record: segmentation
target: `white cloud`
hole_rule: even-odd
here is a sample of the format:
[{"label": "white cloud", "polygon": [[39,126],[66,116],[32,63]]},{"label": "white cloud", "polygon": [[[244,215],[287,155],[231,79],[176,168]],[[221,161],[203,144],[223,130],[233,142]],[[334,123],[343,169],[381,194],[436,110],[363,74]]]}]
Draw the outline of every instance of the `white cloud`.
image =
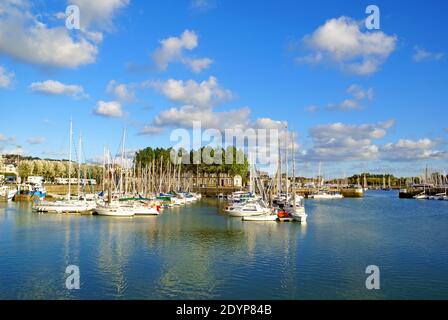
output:
[{"label": "white cloud", "polygon": [[217,0],[191,0],[190,4],[190,8],[193,10],[201,12],[207,11],[213,9],[217,7]]},{"label": "white cloud", "polygon": [[436,61],[440,60],[444,57],[444,53],[440,52],[430,52],[428,51],[423,48],[416,46],[415,48],[414,46],[415,53],[414,51],[413,59],[415,62],[432,61]]},{"label": "white cloud", "polygon": [[131,0],[68,0],[69,4],[77,5],[80,9],[80,18],[81,28],[85,29],[96,28],[103,30],[110,30],[113,26],[113,18],[117,11],[124,8],[128,6]]},{"label": "white cloud", "polygon": [[389,161],[399,162],[403,162],[429,159],[446,157],[448,152],[444,151],[432,150],[436,146],[435,142],[427,138],[424,139],[416,140],[411,140],[401,139],[395,143],[389,143],[385,145],[381,148],[381,159]]},{"label": "white cloud", "polygon": [[6,135],[0,133],[0,143],[4,143],[9,144],[15,141],[16,139],[16,137],[14,136],[9,136],[11,137],[5,136]]},{"label": "white cloud", "polygon": [[186,30],[178,37],[170,37],[160,41],[160,47],[153,52],[151,56],[158,69],[163,71],[167,69],[170,63],[179,62],[190,68],[193,72],[198,73],[207,68],[214,62],[208,58],[201,58],[197,59],[189,57],[185,57],[184,50],[191,51],[198,46],[198,36],[194,31]]},{"label": "white cloud", "polygon": [[208,58],[202,58],[198,59],[183,59],[183,62],[195,73],[199,73],[203,70],[208,68],[213,62],[213,60]]},{"label": "white cloud", "polygon": [[24,150],[21,146],[16,146],[10,149],[5,149],[1,147],[0,148],[1,153],[5,154],[16,155],[24,155],[25,151]]},{"label": "white cloud", "polygon": [[154,88],[160,92],[170,100],[183,105],[192,105],[203,108],[207,108],[229,100],[232,98],[232,93],[228,90],[224,89],[218,84],[218,80],[214,77],[210,76],[208,80],[199,83],[193,80],[186,81],[170,79],[164,82],[149,82],[144,85]]},{"label": "white cloud", "polygon": [[9,88],[12,86],[12,82],[14,77],[14,73],[12,72],[8,72],[1,64],[0,66],[0,88]]},{"label": "white cloud", "polygon": [[76,99],[82,98],[86,98],[87,94],[84,91],[83,87],[79,85],[74,85],[64,84],[58,81],[52,80],[47,80],[43,82],[35,82],[31,83],[29,87],[31,91],[42,94],[53,95],[66,95],[72,97]]},{"label": "white cloud", "polygon": [[247,125],[249,121],[250,109],[248,108],[243,108],[220,112],[214,112],[212,108],[199,108],[189,105],[178,108],[171,108],[163,111],[154,118],[154,125],[161,126],[180,127],[191,128],[194,121],[200,121],[203,128],[214,128],[218,129],[237,128]]},{"label": "white cloud", "polygon": [[374,93],[372,88],[365,90],[359,85],[353,84],[347,89],[347,93],[351,95],[352,97],[341,102],[336,104],[329,104],[327,107],[328,110],[338,110],[343,111],[358,110],[363,108],[362,102],[372,100],[374,96]]},{"label": "white cloud", "polygon": [[305,111],[310,113],[314,113],[318,111],[319,111],[319,107],[315,105],[309,105],[311,106],[307,106],[305,109]]},{"label": "white cloud", "polygon": [[280,121],[265,117],[265,118],[257,118],[254,124],[255,128],[264,129],[272,129],[283,130],[288,127],[288,123],[285,121]]},{"label": "white cloud", "polygon": [[110,94],[116,99],[120,101],[127,102],[131,102],[135,100],[135,89],[133,85],[121,84],[117,83],[115,80],[111,80],[108,85],[106,91]]},{"label": "white cloud", "polygon": [[51,27],[37,20],[36,15],[31,12],[31,7],[28,1],[13,1],[9,0],[0,4],[0,53],[11,57],[22,62],[39,65],[55,67],[64,67],[75,68],[81,65],[92,63],[95,61],[98,50],[96,46],[83,37],[73,39],[65,26]]},{"label": "white cloud", "polygon": [[27,140],[27,142],[28,144],[35,145],[43,144],[44,143],[46,139],[43,137],[32,137]]},{"label": "white cloud", "polygon": [[122,109],[122,107],[120,103],[116,101],[114,101],[106,102],[101,100],[96,103],[96,107],[94,110],[94,114],[105,117],[116,118],[124,117],[124,113]]},{"label": "white cloud", "polygon": [[165,130],[163,128],[159,127],[157,127],[145,125],[139,133],[139,135],[156,135],[161,133]]},{"label": "white cloud", "polygon": [[339,18],[335,18],[328,20],[311,34],[304,37],[303,42],[307,48],[311,50],[311,54],[297,58],[296,61],[300,63],[316,64],[326,61],[337,63],[342,70],[359,75],[369,75],[375,73],[383,63],[395,49],[397,40],[396,36],[390,36],[380,31],[371,32],[361,30],[361,23],[344,16]]},{"label": "white cloud", "polygon": [[383,138],[386,134],[388,129],[394,124],[393,119],[385,122],[374,124],[348,125],[340,123],[336,123],[327,125],[319,125],[312,127],[309,131],[313,144],[312,148],[308,150],[304,150],[302,155],[306,160],[323,161],[340,161],[363,160],[369,160],[377,158],[379,153],[379,148],[371,141]]}]

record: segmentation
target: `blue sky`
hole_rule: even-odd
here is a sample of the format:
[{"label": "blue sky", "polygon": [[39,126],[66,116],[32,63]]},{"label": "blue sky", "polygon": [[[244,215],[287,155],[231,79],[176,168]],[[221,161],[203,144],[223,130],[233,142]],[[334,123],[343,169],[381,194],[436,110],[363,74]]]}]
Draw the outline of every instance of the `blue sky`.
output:
[{"label": "blue sky", "polygon": [[[169,136],[172,129],[189,126],[191,120],[202,120],[205,127],[239,127],[272,128],[287,123],[298,135],[300,169],[303,174],[314,174],[321,160],[328,176],[367,170],[405,174],[416,173],[427,164],[442,170],[446,169],[448,128],[446,103],[448,96],[447,45],[444,14],[448,8],[446,1],[309,1],[189,1],[80,0],[58,1],[7,1],[0,3],[0,109],[4,119],[0,127],[0,153],[17,152],[41,157],[60,158],[67,152],[69,119],[73,119],[76,133],[84,135],[86,158],[95,159],[102,155],[104,144],[116,151],[124,128],[128,131],[127,148],[134,150],[147,146],[170,146]],[[76,4],[80,8],[81,30],[67,30],[63,14],[68,4]],[[366,30],[364,26],[365,10],[370,3],[380,8],[380,30]]]}]

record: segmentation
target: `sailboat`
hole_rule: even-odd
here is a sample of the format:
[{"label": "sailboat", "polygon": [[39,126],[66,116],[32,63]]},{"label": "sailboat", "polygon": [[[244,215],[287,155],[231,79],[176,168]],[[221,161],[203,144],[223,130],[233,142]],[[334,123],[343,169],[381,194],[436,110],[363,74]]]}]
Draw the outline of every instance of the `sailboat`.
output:
[{"label": "sailboat", "polygon": [[[112,170],[113,166],[110,162],[110,158],[108,155],[108,163],[107,167],[108,175],[108,195],[107,201],[101,203],[97,203],[95,211],[98,215],[104,216],[125,217],[131,217],[135,215],[137,210],[134,207],[127,204],[120,203],[119,201],[112,201],[112,192],[113,174]],[[120,196],[122,195],[122,191],[124,163],[125,147],[126,130],[124,130],[122,142],[122,148],[121,153],[122,163],[120,183]]]},{"label": "sailboat", "polygon": [[248,217],[262,216],[269,215],[272,211],[266,204],[263,198],[256,196],[256,175],[254,167],[253,159],[251,155],[249,162],[250,162],[249,174],[250,172],[250,194],[254,194],[255,196],[253,199],[249,199],[243,202],[231,205],[226,210],[229,216],[236,217],[242,217],[246,222]]},{"label": "sailboat", "polygon": [[294,219],[294,220],[304,224],[307,222],[307,218],[308,216],[305,211],[304,202],[303,197],[298,196],[296,195],[295,184],[295,159],[294,140],[292,144],[293,164],[293,170],[292,201],[285,209],[285,210],[289,216],[290,217]]},{"label": "sailboat", "polygon": [[[80,178],[78,178],[78,200],[71,200],[71,180],[72,158],[73,125],[70,121],[70,134],[69,163],[68,174],[69,188],[68,192],[67,199],[63,201],[49,202],[45,201],[37,203],[33,207],[33,211],[41,213],[56,213],[60,214],[65,213],[69,214],[73,213],[77,213],[92,212],[95,208],[95,203],[89,203],[85,200],[80,200]],[[79,167],[81,164],[81,160],[82,140],[80,136],[79,145],[79,152],[78,159]]]}]

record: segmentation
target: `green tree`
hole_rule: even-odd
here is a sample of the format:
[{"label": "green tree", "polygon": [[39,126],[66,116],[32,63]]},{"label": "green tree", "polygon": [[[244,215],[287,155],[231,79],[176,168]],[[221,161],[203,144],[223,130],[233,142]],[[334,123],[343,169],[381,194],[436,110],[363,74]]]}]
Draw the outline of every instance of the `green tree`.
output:
[{"label": "green tree", "polygon": [[23,178],[23,179],[27,179],[28,177],[33,175],[34,167],[34,163],[31,161],[21,161],[18,167],[19,176]]}]

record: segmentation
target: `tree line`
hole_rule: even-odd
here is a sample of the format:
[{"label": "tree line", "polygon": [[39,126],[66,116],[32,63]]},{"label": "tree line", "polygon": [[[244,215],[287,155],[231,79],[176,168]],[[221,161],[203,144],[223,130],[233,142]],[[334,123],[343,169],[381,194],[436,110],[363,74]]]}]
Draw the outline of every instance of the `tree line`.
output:
[{"label": "tree line", "polygon": [[[238,150],[235,146],[230,146],[226,148],[218,147],[219,148],[203,147],[198,150],[185,151],[185,149],[181,149],[176,152],[171,148],[156,148],[154,149],[150,147],[137,151],[135,156],[134,163],[137,168],[143,168],[152,165],[153,161],[157,165],[166,165],[174,159],[179,162],[182,161],[182,171],[189,173],[194,176],[215,175],[218,179],[223,174],[227,174],[230,176],[240,175],[245,183],[249,172],[249,164],[248,159],[243,150]],[[215,161],[212,163],[208,162],[209,159],[204,159],[204,155],[207,155]],[[173,158],[173,151],[175,155]]]},{"label": "tree line", "polygon": [[[70,173],[69,176],[69,162],[67,161],[32,160],[26,160],[20,162],[17,169],[20,177],[25,179],[31,176],[42,176],[47,182],[52,181],[56,178],[66,178],[70,176],[74,178],[78,177],[78,172],[79,168],[76,163],[72,162]],[[81,177],[85,179],[96,179],[98,182],[102,180],[103,174],[103,168],[96,165],[83,164],[81,167]]]}]

